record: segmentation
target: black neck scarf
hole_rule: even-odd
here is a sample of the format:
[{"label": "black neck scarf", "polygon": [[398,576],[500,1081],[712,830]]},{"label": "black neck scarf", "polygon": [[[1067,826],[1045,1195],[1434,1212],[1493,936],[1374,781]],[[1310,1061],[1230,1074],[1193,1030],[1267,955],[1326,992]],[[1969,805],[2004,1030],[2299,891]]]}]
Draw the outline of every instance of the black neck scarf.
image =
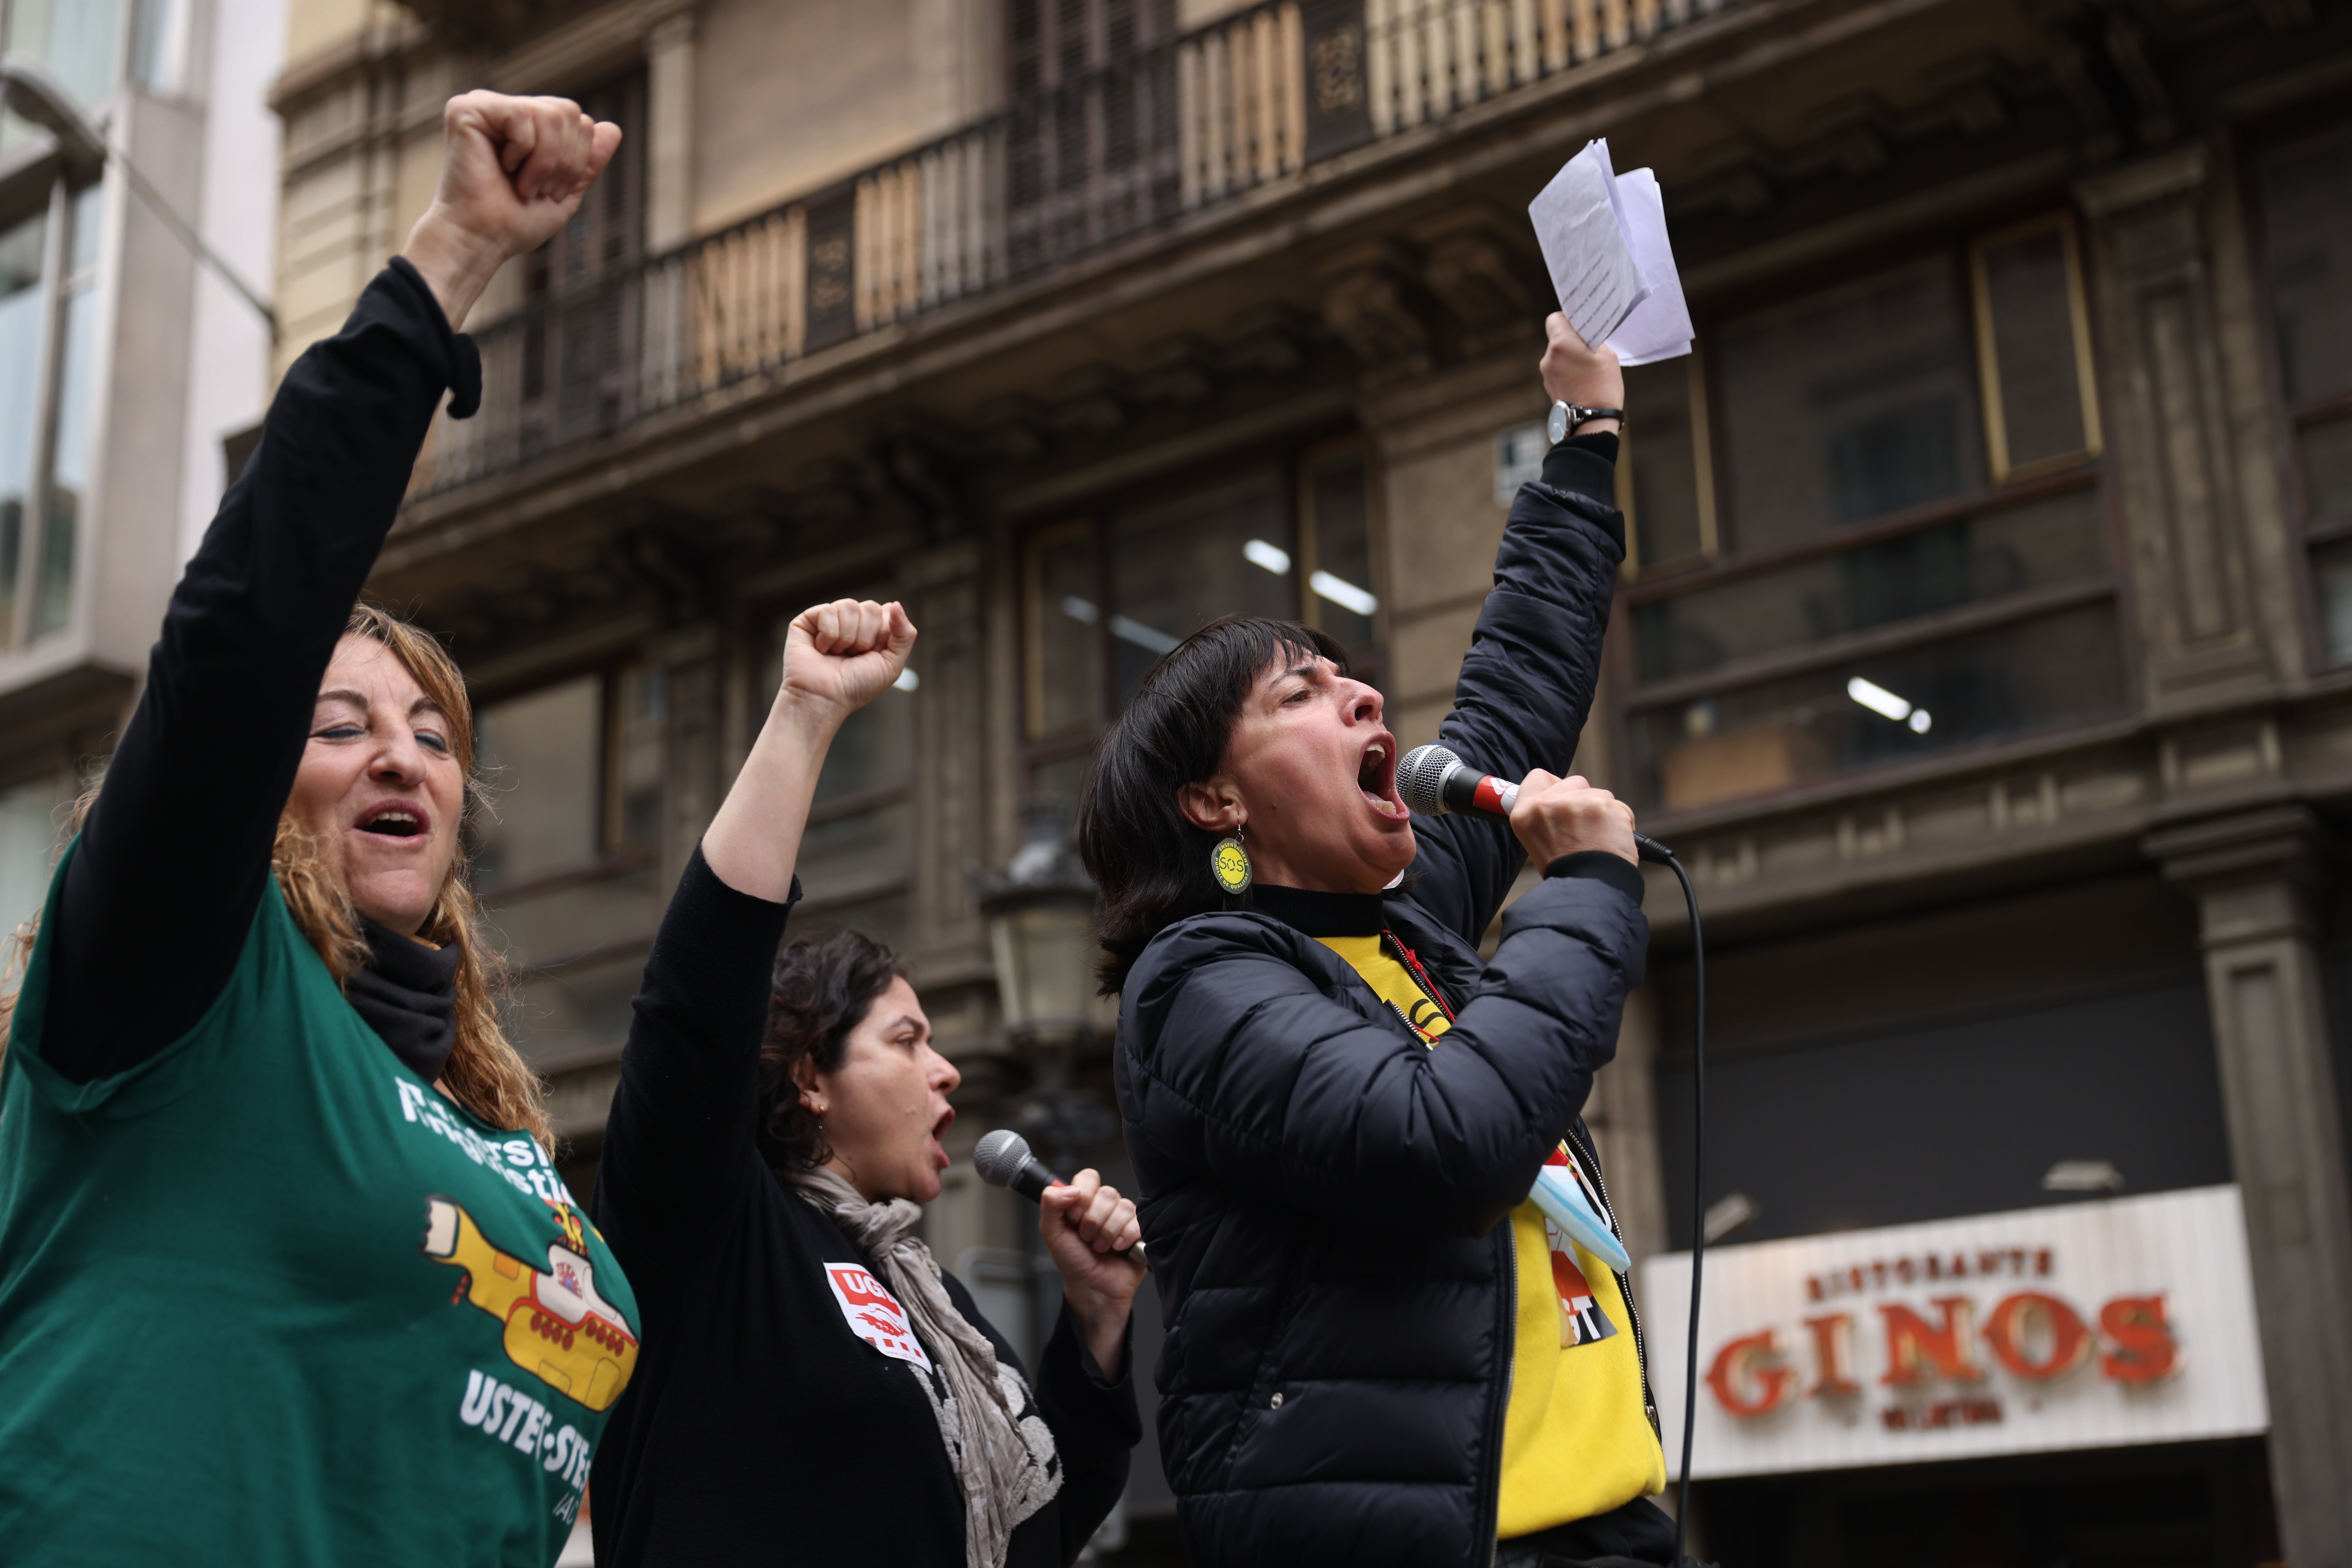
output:
[{"label": "black neck scarf", "polygon": [[455,979],[461,953],[456,943],[436,949],[392,931],[362,915],[359,924],[373,954],[367,966],[351,975],[344,987],[348,1000],[401,1060],[428,1084],[437,1080],[456,1047]]}]

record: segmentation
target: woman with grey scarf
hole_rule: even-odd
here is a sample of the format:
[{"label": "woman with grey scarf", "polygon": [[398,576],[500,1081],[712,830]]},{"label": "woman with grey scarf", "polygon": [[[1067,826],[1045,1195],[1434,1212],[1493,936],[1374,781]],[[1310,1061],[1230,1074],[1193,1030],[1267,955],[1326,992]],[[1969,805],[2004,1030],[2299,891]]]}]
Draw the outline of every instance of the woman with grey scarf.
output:
[{"label": "woman with grey scarf", "polygon": [[645,972],[602,1153],[592,1215],[637,1289],[644,1347],[630,1390],[614,1410],[593,1474],[591,1512],[600,1565],[740,1561],[1059,1568],[1073,1562],[1121,1492],[1139,1430],[1127,1345],[1132,1299],[1141,1279],[1135,1206],[1088,1170],[1044,1194],[1040,1233],[1064,1283],[1061,1317],[1033,1373],[918,1236],[924,1205],[940,1195],[957,1068],[933,1047],[929,1022],[895,955],[855,932],[778,949],[798,886],[793,871],[820,768],[842,721],[899,677],[916,636],[900,605],[842,601],[806,611],[791,625],[779,694],[752,752],[680,879]]}]

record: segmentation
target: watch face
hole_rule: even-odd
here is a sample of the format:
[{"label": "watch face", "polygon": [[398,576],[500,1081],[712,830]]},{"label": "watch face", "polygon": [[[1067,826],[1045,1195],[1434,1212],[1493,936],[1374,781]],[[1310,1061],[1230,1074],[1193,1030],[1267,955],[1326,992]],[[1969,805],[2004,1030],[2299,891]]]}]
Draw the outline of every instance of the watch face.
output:
[{"label": "watch face", "polygon": [[1555,446],[1566,438],[1569,431],[1570,405],[1563,402],[1554,402],[1549,416],[1547,427],[1549,439]]}]

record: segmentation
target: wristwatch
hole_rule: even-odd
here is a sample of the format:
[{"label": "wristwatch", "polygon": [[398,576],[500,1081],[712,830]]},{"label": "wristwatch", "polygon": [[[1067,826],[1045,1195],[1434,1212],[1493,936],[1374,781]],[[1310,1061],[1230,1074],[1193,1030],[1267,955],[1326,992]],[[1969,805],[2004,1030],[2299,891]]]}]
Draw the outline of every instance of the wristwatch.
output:
[{"label": "wristwatch", "polygon": [[1622,408],[1589,406],[1557,401],[1551,406],[1547,426],[1549,443],[1556,445],[1564,440],[1581,425],[1600,418],[1615,418],[1623,426],[1625,416]]}]

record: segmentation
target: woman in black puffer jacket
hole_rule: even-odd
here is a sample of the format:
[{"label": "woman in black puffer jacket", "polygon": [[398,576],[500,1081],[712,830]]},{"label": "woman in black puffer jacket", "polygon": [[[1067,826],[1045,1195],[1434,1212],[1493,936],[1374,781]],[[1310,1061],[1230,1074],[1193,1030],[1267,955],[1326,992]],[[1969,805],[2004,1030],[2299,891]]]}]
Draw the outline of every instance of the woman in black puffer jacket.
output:
[{"label": "woman in black puffer jacket", "polygon": [[[1079,844],[1103,896],[1104,982],[1123,994],[1117,1060],[1121,1104],[1168,1328],[1159,1369],[1160,1442],[1188,1548],[1201,1565],[1665,1562],[1672,1525],[1651,1501],[1664,1480],[1630,1291],[1610,1237],[1565,1229],[1528,1199],[1541,1167],[1564,1165],[1602,1227],[1615,1229],[1580,1109],[1613,1049],[1625,992],[1640,982],[1646,937],[1629,810],[1603,791],[1543,771],[1570,759],[1589,707],[1624,535],[1612,496],[1617,426],[1607,418],[1559,445],[1515,502],[1443,740],[1480,770],[1526,781],[1509,824],[1459,816],[1413,821],[1395,794],[1397,751],[1376,691],[1349,678],[1337,647],[1305,626],[1234,618],[1207,626],[1160,660],[1104,742],[1080,808]],[[1547,390],[1570,405],[1622,404],[1622,374],[1554,315],[1542,369]],[[1481,962],[1477,942],[1529,858],[1547,874],[1507,912],[1494,961]]]}]

